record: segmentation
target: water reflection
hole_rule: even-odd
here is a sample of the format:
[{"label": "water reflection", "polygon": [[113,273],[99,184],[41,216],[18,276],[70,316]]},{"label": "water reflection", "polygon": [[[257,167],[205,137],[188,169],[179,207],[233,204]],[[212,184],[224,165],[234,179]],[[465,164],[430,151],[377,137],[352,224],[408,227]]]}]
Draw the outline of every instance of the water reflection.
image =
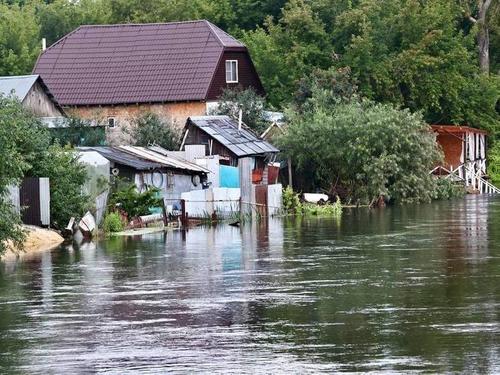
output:
[{"label": "water reflection", "polygon": [[216,372],[227,371],[244,373],[361,371],[500,372],[499,350],[500,260],[500,200],[470,197],[452,203],[398,207],[382,210],[354,210],[346,212],[341,221],[323,219],[283,220],[274,219],[239,228],[224,226],[177,231],[134,238],[117,237],[95,244],[74,245],[38,255],[26,262],[3,264],[0,279],[0,372],[48,372],[52,373],[107,372]]}]

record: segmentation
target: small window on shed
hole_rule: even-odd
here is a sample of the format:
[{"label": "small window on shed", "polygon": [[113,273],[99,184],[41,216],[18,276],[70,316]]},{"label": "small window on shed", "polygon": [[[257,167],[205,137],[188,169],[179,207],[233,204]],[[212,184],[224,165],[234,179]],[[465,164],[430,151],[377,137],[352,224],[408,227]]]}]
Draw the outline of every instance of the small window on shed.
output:
[{"label": "small window on shed", "polygon": [[226,83],[237,83],[238,81],[238,61],[236,60],[226,60],[225,65],[226,63]]},{"label": "small window on shed", "polygon": [[117,125],[117,121],[115,117],[108,117],[108,126],[109,128],[113,128]]}]

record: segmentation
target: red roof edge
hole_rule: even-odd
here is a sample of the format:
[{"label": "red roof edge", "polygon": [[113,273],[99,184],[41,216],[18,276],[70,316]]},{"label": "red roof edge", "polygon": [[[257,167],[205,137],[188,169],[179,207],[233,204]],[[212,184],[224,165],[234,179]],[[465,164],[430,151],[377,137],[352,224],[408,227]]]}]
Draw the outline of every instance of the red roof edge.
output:
[{"label": "red roof edge", "polygon": [[467,126],[451,125],[431,125],[432,129],[436,132],[441,133],[478,133],[487,135],[488,133],[487,131],[480,129]]}]

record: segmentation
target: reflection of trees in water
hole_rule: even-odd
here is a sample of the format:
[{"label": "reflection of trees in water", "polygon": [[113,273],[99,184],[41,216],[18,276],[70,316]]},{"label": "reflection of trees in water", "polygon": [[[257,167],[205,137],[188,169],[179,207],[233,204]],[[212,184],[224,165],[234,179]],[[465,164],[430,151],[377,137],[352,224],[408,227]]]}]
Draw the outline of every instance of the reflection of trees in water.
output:
[{"label": "reflection of trees in water", "polygon": [[[250,344],[257,348],[261,345],[275,353],[290,353],[308,363],[316,360],[346,364],[344,368],[354,371],[373,369],[378,360],[383,369],[404,371],[426,363],[430,371],[440,372],[472,369],[487,372],[495,362],[491,349],[498,350],[495,332],[473,331],[474,323],[499,322],[498,309],[500,286],[496,281],[500,266],[500,228],[500,207],[471,196],[464,201],[445,202],[429,205],[393,207],[381,210],[346,210],[340,222],[330,219],[269,220],[236,228],[225,225],[209,228],[201,227],[143,238],[139,241],[119,237],[50,254],[27,263],[0,279],[0,300],[27,300],[29,304],[0,304],[0,333],[13,351],[24,355],[39,347],[48,350],[62,348],[72,335],[80,352],[101,350],[105,347],[156,345],[166,350],[178,346],[191,348],[203,342],[204,348],[217,349]],[[50,313],[80,313],[85,324],[79,326],[55,317]],[[21,333],[8,328],[24,325],[30,329]],[[11,367],[19,365],[15,354],[8,359]],[[54,322],[60,324],[48,332],[47,325]],[[383,363],[391,356],[395,364]],[[412,359],[416,365],[405,363],[405,359]],[[217,333],[226,334],[220,342]]]}]

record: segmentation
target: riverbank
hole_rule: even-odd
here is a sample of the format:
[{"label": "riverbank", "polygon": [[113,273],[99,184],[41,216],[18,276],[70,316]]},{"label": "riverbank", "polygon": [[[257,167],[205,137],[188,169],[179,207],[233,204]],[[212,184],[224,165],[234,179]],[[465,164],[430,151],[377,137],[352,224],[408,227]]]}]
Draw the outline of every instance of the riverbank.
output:
[{"label": "riverbank", "polygon": [[0,258],[1,261],[5,261],[14,260],[18,258],[24,258],[36,253],[53,249],[58,246],[64,241],[63,237],[53,230],[41,228],[40,227],[23,225],[23,227],[27,232],[27,236],[24,244],[24,248],[22,251],[11,246],[9,248]]}]

